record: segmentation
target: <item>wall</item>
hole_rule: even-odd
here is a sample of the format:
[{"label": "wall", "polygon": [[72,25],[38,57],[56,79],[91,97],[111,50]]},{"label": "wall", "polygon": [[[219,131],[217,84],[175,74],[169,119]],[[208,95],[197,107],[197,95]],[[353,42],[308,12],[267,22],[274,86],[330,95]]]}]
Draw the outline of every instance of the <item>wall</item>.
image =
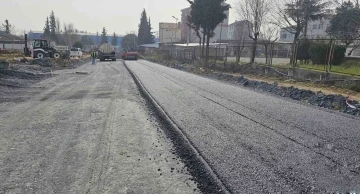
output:
[{"label": "wall", "polygon": [[23,51],[23,50],[25,46],[25,44],[9,44],[1,43],[0,46],[1,49],[17,50],[19,50]]},{"label": "wall", "polygon": [[181,32],[180,23],[159,23],[159,40],[161,43],[165,43],[178,42],[181,40]]}]

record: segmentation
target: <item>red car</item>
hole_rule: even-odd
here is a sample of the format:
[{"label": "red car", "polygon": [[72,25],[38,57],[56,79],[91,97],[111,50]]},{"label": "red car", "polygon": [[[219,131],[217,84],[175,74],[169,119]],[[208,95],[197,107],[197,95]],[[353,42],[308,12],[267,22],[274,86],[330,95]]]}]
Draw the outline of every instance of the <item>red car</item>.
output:
[{"label": "red car", "polygon": [[136,60],[138,59],[138,52],[136,51],[123,51],[121,55],[121,56],[123,60],[127,60],[131,59]]}]

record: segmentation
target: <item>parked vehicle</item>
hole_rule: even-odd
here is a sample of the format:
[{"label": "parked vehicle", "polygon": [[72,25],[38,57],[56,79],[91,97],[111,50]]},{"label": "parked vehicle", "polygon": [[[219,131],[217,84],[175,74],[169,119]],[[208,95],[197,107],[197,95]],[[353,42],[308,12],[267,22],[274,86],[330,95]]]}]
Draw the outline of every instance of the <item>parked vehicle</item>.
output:
[{"label": "parked vehicle", "polygon": [[108,43],[103,43],[103,44],[99,46],[98,53],[98,59],[100,59],[100,61],[105,61],[106,59],[110,59],[114,61],[116,61],[116,55],[114,46]]},{"label": "parked vehicle", "polygon": [[124,50],[121,56],[122,56],[122,59],[125,60],[133,59],[136,60],[138,59],[138,52],[136,50],[132,49],[133,50]]},{"label": "parked vehicle", "polygon": [[49,45],[47,40],[39,39],[34,39],[33,41],[29,42],[28,42],[26,34],[25,36],[25,42],[24,53],[26,56],[30,56],[34,58],[42,58],[46,57],[53,58],[68,58],[70,54],[70,51],[68,50],[58,50],[57,48],[50,46]]},{"label": "parked vehicle", "polygon": [[70,57],[82,57],[83,54],[80,48],[72,48],[70,51]]},{"label": "parked vehicle", "polygon": [[32,51],[31,49],[32,57],[35,58],[42,58],[46,57],[55,58],[60,58],[62,57],[61,52],[54,48],[55,47],[50,47],[47,40],[38,39],[34,39],[32,45]]}]

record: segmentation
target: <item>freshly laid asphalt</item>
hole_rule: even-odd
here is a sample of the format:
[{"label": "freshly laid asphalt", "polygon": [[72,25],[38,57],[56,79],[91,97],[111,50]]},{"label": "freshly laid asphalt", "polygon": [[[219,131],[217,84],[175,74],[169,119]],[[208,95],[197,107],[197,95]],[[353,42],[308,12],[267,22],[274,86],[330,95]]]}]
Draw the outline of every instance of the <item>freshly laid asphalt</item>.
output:
[{"label": "freshly laid asphalt", "polygon": [[136,76],[149,93],[183,132],[229,190],[234,193],[331,193],[360,192],[360,118],[307,105],[290,100],[281,98],[195,75],[142,60],[137,61],[126,61],[126,65]]}]

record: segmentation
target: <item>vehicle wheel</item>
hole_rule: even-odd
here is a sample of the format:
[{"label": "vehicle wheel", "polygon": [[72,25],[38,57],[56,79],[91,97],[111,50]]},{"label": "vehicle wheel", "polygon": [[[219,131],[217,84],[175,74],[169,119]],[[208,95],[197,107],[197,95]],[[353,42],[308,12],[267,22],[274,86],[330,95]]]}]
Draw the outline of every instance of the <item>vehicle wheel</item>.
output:
[{"label": "vehicle wheel", "polygon": [[45,54],[42,52],[38,52],[37,54],[36,52],[36,56],[35,54],[36,58],[40,58],[40,59],[45,57]]},{"label": "vehicle wheel", "polygon": [[53,56],[55,59],[59,59],[61,56],[61,54],[57,52],[56,53],[55,52]]},{"label": "vehicle wheel", "polygon": [[112,59],[112,61],[116,61],[116,59]]}]

